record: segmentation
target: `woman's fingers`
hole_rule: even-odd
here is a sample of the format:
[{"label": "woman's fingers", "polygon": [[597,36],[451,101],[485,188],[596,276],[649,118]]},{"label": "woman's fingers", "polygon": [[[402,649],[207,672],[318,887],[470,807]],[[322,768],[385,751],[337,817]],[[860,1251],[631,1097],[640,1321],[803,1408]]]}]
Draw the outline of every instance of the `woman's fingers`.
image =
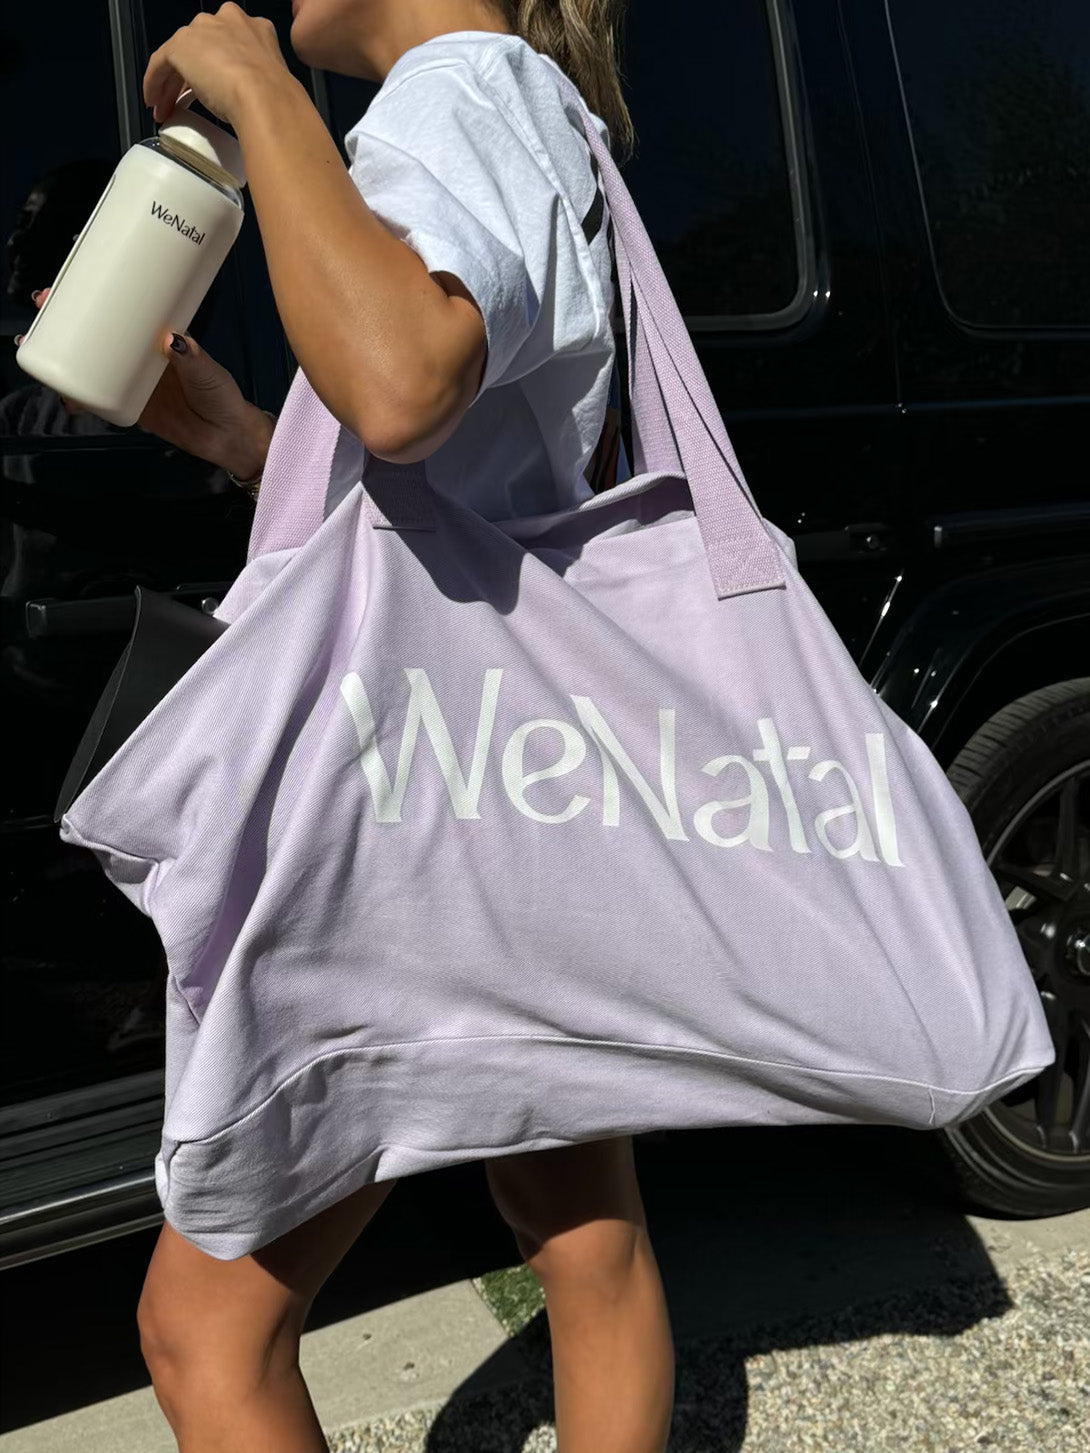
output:
[{"label": "woman's fingers", "polygon": [[[50,289],[48,287],[31,294],[31,296],[36,308],[40,308],[48,295]],[[15,335],[14,342],[17,347],[22,341],[25,335]]]},{"label": "woman's fingers", "polygon": [[[76,401],[63,395],[59,395],[66,410],[72,413],[91,412]],[[40,309],[48,297],[51,291],[51,286],[48,286],[31,294],[35,307]],[[16,345],[20,344],[25,335],[17,335],[14,341]]]},{"label": "woman's fingers", "polygon": [[[51,290],[49,286],[31,293],[32,300],[36,308],[40,308],[46,300]],[[75,401],[60,394],[59,396],[66,410],[70,412],[79,412],[83,411]],[[24,335],[18,335],[15,340],[16,346],[20,343]]]},{"label": "woman's fingers", "polygon": [[[32,300],[38,309],[45,300],[51,288],[47,287],[32,294]],[[25,335],[16,335],[14,339],[15,346],[17,346],[22,342]]]}]

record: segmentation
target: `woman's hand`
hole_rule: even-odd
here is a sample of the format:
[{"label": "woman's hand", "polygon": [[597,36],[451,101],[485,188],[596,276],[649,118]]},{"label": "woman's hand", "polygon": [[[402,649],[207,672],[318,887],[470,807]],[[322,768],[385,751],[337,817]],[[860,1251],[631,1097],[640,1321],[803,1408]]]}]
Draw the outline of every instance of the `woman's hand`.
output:
[{"label": "woman's hand", "polygon": [[[274,424],[263,411],[245,399],[232,375],[203,351],[189,335],[164,335],[159,343],[169,363],[137,421],[138,426],[186,452],[247,479],[258,473],[263,467]],[[61,395],[63,405],[71,412],[89,412],[84,405]],[[170,348],[170,336],[181,337],[187,346],[183,353]],[[33,299],[39,309],[52,291],[47,287]]]},{"label": "woman's hand", "polygon": [[247,86],[279,80],[290,73],[282,55],[274,25],[266,17],[252,17],[229,0],[214,15],[201,11],[151,55],[143,80],[143,97],[157,123],[168,119],[187,87],[197,101],[232,127],[239,98]]}]

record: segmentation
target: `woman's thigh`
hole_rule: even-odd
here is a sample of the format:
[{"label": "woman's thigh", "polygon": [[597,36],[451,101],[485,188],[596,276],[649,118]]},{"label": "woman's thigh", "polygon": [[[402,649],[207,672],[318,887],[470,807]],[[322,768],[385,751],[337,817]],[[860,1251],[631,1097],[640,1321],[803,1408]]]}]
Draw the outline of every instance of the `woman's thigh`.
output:
[{"label": "woman's thigh", "polygon": [[198,1248],[165,1222],[151,1257],[137,1311],[144,1358],[169,1365],[214,1364],[224,1357],[237,1364],[263,1365],[274,1347],[284,1346],[292,1357],[315,1295],[397,1183],[397,1179],[365,1185],[253,1253],[228,1261],[218,1260]]},{"label": "woman's thigh", "polygon": [[646,1231],[645,1212],[637,1180],[632,1135],[624,1135],[543,1150],[522,1152],[490,1158],[484,1162],[489,1186],[496,1207],[515,1234],[521,1253],[526,1257],[547,1241],[588,1222],[606,1221],[627,1222]]}]

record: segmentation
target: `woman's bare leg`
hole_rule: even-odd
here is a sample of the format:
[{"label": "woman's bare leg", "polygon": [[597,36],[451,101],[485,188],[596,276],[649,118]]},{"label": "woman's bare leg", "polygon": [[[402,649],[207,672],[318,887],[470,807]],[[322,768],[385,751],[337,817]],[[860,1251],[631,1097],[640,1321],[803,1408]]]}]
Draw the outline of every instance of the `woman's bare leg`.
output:
[{"label": "woman's bare leg", "polygon": [[364,1186],[251,1255],[225,1262],[206,1255],[165,1222],[151,1259],[137,1311],[141,1347],[159,1403],[172,1428],[181,1453],[326,1453],[328,1446],[299,1367],[299,1340],[315,1294],[397,1183],[392,1180]]},{"label": "woman's bare leg", "polygon": [[667,1306],[638,1188],[631,1135],[554,1149],[492,1158],[484,1163],[496,1206],[512,1228],[521,1254],[543,1282],[553,1359],[558,1453],[665,1453],[672,1415],[674,1392],[674,1352]]}]

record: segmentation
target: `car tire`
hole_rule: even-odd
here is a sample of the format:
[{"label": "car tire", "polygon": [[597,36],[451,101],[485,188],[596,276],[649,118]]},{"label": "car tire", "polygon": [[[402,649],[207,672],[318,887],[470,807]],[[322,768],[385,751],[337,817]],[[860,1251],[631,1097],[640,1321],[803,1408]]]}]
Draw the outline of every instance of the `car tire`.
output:
[{"label": "car tire", "polygon": [[1007,704],[976,731],[947,768],[948,777],[972,816],[984,855],[1006,901],[1057,1045],[1056,1064],[966,1121],[934,1132],[952,1166],[960,1197],[967,1209],[1021,1218],[1051,1216],[1090,1206],[1090,676],[1046,686]]}]

